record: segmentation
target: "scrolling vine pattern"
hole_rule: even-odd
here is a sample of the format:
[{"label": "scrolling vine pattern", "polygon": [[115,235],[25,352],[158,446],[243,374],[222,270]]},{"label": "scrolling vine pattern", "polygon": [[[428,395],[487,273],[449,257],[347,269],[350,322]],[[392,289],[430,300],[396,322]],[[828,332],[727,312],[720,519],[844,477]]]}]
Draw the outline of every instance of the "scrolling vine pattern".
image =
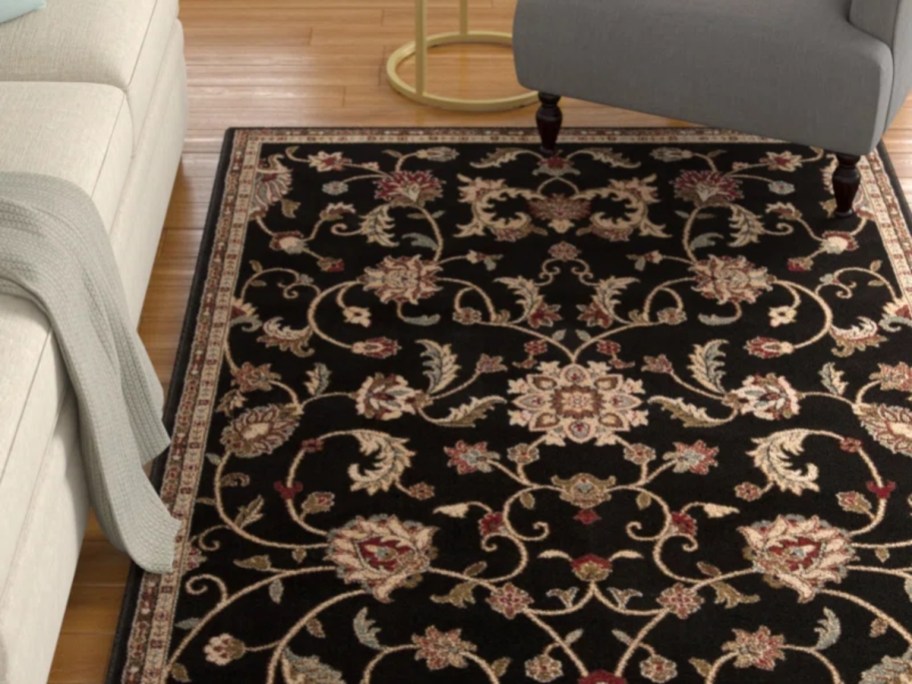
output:
[{"label": "scrolling vine pattern", "polygon": [[[912,536],[909,532],[912,442],[912,310],[878,233],[873,187],[854,221],[830,219],[829,160],[820,150],[777,144],[694,144],[682,133],[639,144],[600,144],[597,137],[565,145],[558,157],[542,157],[531,144],[487,145],[424,141],[391,145],[268,142],[257,148],[247,194],[244,246],[237,267],[206,454],[182,562],[170,645],[158,671],[167,682],[250,681],[332,684],[401,681],[577,682],[762,681],[804,673],[815,681],[895,684],[912,679]],[[155,599],[152,582],[140,602]]]}]

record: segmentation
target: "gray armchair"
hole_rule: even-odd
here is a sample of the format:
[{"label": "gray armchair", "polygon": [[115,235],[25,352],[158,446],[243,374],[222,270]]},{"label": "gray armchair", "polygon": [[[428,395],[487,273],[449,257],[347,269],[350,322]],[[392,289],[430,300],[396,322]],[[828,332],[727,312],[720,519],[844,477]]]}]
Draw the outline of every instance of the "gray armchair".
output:
[{"label": "gray armchair", "polygon": [[514,46],[519,82],[540,93],[541,105],[537,117],[544,152],[554,153],[562,119],[558,103],[562,95],[819,147],[835,152],[839,162],[833,178],[838,216],[849,216],[861,179],[856,167],[859,157],[875,147],[900,108],[912,84],[912,0],[519,0],[515,19]]}]

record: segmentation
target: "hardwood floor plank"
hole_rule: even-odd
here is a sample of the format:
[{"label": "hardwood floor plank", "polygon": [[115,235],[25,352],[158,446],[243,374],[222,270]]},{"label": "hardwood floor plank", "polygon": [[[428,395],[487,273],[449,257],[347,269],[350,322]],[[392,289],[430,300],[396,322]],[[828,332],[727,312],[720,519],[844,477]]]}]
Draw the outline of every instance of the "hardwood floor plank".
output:
[{"label": "hardwood floor plank", "polygon": [[[418,106],[392,92],[385,81],[385,58],[402,43],[412,39],[414,0],[224,0],[182,0],[180,16],[185,27],[189,90],[190,118],[185,147],[139,328],[162,382],[169,382],[225,128],[239,126],[533,126],[534,106],[507,112],[484,114],[454,113]],[[107,664],[115,622],[129,561],[105,540],[95,517],[91,516],[49,684],[101,684]],[[428,86],[443,93],[479,97],[517,92],[509,51],[485,46],[454,46],[433,51]],[[571,100],[563,100],[566,126],[679,126],[682,122]],[[912,193],[912,104],[906,104],[885,139],[907,195]],[[509,31],[515,0],[471,0],[472,27]],[[454,0],[430,0],[430,31],[454,30],[457,14]],[[408,62],[400,67],[403,78],[412,79],[415,66]]]}]

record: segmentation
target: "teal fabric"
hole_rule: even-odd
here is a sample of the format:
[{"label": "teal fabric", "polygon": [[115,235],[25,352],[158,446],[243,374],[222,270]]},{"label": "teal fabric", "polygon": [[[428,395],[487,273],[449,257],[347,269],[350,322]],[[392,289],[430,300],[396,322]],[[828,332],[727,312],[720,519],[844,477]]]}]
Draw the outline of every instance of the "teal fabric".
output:
[{"label": "teal fabric", "polygon": [[41,8],[45,7],[45,0],[0,0],[0,23],[5,22]]}]

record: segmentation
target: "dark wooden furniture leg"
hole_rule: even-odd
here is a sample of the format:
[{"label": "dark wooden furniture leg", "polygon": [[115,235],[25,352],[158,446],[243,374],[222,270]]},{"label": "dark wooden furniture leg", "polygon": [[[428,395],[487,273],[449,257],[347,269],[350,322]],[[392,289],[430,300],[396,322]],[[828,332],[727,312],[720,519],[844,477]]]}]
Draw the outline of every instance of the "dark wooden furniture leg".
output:
[{"label": "dark wooden furniture leg", "polygon": [[837,206],[835,216],[841,218],[854,216],[853,203],[860,185],[861,176],[857,168],[860,156],[836,153],[838,164],[833,176],[833,185]]},{"label": "dark wooden furniture leg", "polygon": [[562,97],[546,93],[539,93],[539,99],[541,103],[536,115],[536,120],[541,140],[541,151],[548,156],[556,155],[556,143],[562,124],[562,113],[558,103]]}]

